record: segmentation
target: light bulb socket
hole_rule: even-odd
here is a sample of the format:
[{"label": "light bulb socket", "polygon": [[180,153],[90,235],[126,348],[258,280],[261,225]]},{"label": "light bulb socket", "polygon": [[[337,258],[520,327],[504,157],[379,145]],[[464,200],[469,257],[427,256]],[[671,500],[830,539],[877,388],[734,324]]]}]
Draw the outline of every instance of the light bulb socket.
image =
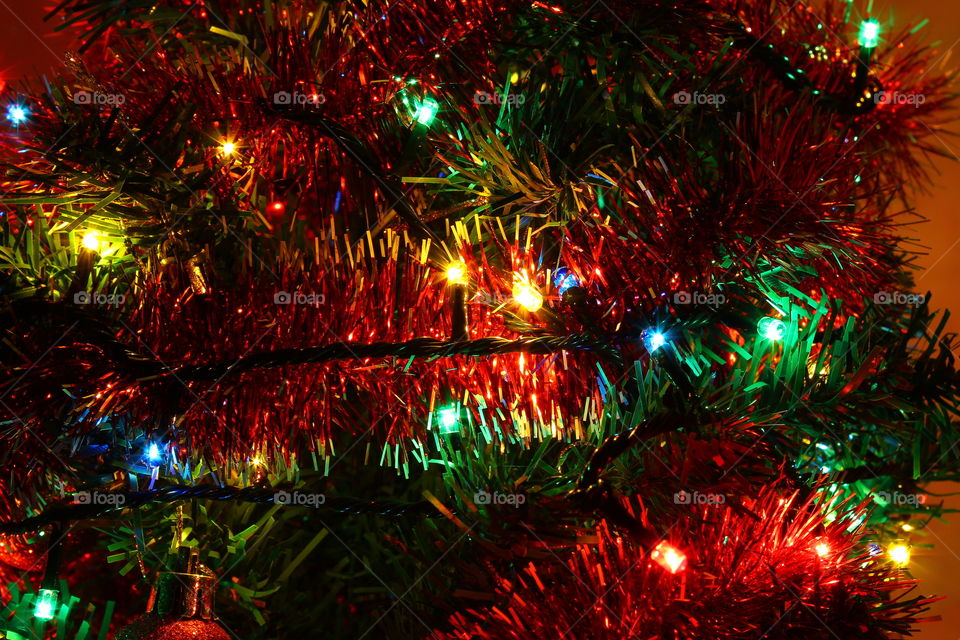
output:
[{"label": "light bulb socket", "polygon": [[147,611],[164,617],[175,616],[179,618],[212,620],[216,618],[214,611],[214,603],[217,579],[215,574],[208,568],[199,562],[199,554],[193,549],[186,558],[181,558],[180,564],[186,569],[181,572],[163,572],[159,574],[148,600]]},{"label": "light bulb socket", "polygon": [[458,283],[451,286],[451,305],[452,327],[450,341],[454,342],[465,341],[469,339],[467,298],[465,285]]}]

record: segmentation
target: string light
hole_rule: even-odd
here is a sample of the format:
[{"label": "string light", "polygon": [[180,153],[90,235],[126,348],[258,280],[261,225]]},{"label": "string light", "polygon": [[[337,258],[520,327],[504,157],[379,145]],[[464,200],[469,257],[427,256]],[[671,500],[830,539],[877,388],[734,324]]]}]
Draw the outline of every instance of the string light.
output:
[{"label": "string light", "polygon": [[460,431],[459,406],[455,405],[449,405],[442,408],[438,411],[438,420],[441,434],[447,434],[457,433]]},{"label": "string light", "polygon": [[537,288],[525,281],[521,280],[514,285],[512,292],[514,300],[521,306],[530,312],[536,312],[542,307],[543,297]]},{"label": "string light", "polygon": [[656,331],[644,331],[643,336],[644,345],[651,354],[666,344],[666,337],[662,332]]},{"label": "string light", "polygon": [[40,620],[48,621],[54,618],[58,603],[59,598],[59,594],[57,590],[49,589],[40,589],[38,594],[33,613],[34,617]]},{"label": "string light", "polygon": [[99,251],[100,247],[99,234],[94,231],[87,231],[82,238],[82,247],[91,251]]},{"label": "string light", "polygon": [[447,280],[452,284],[456,284],[464,282],[466,274],[466,265],[461,261],[455,261],[448,265],[445,274]]},{"label": "string light", "polygon": [[818,556],[823,557],[827,556],[830,552],[830,546],[825,542],[820,542],[816,543],[815,550]]},{"label": "string light", "polygon": [[236,144],[230,141],[226,141],[221,144],[220,149],[220,153],[225,156],[229,156],[235,153],[237,149]]},{"label": "string light", "polygon": [[163,456],[162,451],[158,444],[151,442],[148,446],[144,456],[148,462],[155,464],[162,462]]},{"label": "string light", "polygon": [[19,125],[27,121],[29,113],[27,108],[21,105],[13,104],[8,107],[7,112],[7,118],[15,125]]},{"label": "string light", "polygon": [[908,546],[903,544],[897,544],[888,550],[890,557],[897,565],[902,566],[907,564],[910,559],[910,551]]},{"label": "string light", "polygon": [[675,574],[685,569],[687,559],[685,555],[680,551],[666,542],[662,540],[652,551],[650,557],[660,565],[672,573]]},{"label": "string light", "polygon": [[414,106],[413,118],[419,123],[425,125],[430,125],[439,111],[439,105],[433,98],[426,98]]},{"label": "string light", "polygon": [[775,341],[781,340],[785,336],[786,330],[786,326],[784,322],[776,318],[769,317],[765,317],[760,319],[757,326],[760,335],[768,340]]},{"label": "string light", "polygon": [[867,19],[862,22],[860,27],[858,39],[859,44],[866,48],[875,48],[879,43],[880,26],[879,22],[874,19]]}]

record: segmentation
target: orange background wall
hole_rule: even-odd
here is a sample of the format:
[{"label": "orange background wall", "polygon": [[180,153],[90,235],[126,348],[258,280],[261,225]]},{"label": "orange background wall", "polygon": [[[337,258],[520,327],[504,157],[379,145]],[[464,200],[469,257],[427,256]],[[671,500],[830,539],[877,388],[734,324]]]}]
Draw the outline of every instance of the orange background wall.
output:
[{"label": "orange background wall", "polygon": [[[918,194],[912,203],[918,213],[929,221],[913,227],[910,234],[922,245],[924,254],[917,258],[918,271],[915,276],[918,291],[933,293],[932,307],[953,309],[957,315],[951,318],[947,328],[956,333],[960,328],[960,207],[956,204],[960,198],[960,138],[941,134],[938,141],[939,147],[949,158],[933,158],[933,184],[928,193]],[[960,636],[960,514],[946,517],[951,524],[932,522],[922,543],[932,543],[936,547],[931,550],[915,549],[910,566],[913,576],[920,580],[920,593],[944,595],[948,598],[933,605],[934,612],[942,616],[942,622],[923,625],[921,633],[913,637],[923,640],[958,640]],[[922,31],[930,43],[938,42],[939,62],[949,69],[960,69],[960,3],[955,0],[886,0],[875,4],[875,13],[880,19],[893,15],[895,24],[902,25],[929,18],[930,22]],[[941,494],[960,491],[958,484],[937,483],[929,489]],[[946,507],[960,509],[960,496],[945,497]],[[950,128],[960,132],[959,123]]]}]

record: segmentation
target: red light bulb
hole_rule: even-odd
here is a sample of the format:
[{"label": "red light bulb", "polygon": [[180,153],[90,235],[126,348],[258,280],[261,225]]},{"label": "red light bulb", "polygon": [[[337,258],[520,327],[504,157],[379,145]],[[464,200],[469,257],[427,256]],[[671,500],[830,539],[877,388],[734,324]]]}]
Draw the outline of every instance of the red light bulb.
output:
[{"label": "red light bulb", "polygon": [[686,555],[665,541],[661,541],[651,552],[650,557],[662,567],[675,574],[685,569],[687,560]]}]

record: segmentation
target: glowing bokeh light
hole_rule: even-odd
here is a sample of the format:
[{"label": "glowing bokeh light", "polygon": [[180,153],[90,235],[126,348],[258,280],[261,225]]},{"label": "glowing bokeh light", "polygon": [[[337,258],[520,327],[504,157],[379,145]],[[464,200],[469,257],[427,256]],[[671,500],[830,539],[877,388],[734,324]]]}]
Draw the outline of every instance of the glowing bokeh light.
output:
[{"label": "glowing bokeh light", "polygon": [[676,574],[685,568],[687,559],[685,554],[669,544],[662,540],[654,549],[651,553],[651,558],[660,565],[672,573]]},{"label": "glowing bokeh light", "polygon": [[514,300],[525,309],[530,312],[536,312],[542,307],[543,297],[539,290],[528,282],[520,281],[514,285],[512,293]]}]

